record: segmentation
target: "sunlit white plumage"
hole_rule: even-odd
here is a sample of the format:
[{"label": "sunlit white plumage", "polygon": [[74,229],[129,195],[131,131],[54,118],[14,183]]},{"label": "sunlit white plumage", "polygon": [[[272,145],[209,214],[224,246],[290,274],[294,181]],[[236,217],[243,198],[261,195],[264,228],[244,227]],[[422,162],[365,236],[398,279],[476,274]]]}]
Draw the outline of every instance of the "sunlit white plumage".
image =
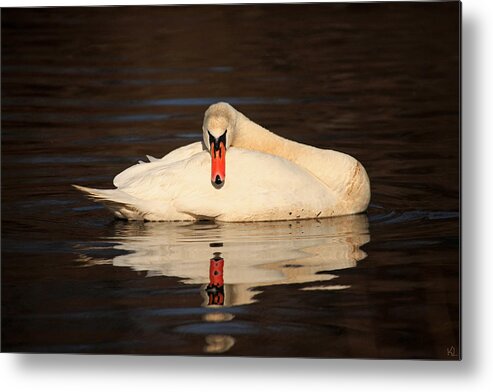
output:
[{"label": "sunlit white plumage", "polygon": [[[258,221],[300,219],[351,214],[366,210],[370,196],[369,181],[363,166],[349,155],[330,150],[323,150],[284,139],[257,125],[227,103],[220,103],[211,106],[206,112],[203,125],[204,143],[198,142],[176,149],[160,159],[155,159],[132,166],[116,176],[114,182],[116,189],[102,190],[75,186],[94,199],[103,203],[118,217],[133,220],[181,220],[214,219],[220,221]],[[226,179],[220,189],[211,184],[211,157],[208,147],[208,134],[216,136],[227,131]]]}]

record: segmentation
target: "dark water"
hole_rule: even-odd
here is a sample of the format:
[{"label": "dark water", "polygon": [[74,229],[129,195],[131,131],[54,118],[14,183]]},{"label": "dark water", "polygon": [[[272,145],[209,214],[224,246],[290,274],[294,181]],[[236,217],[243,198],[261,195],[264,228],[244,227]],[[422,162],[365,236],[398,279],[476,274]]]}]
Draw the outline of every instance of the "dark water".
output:
[{"label": "dark water", "polygon": [[[3,351],[284,356],[459,359],[460,354],[459,281],[459,3],[373,4],[354,5],[153,7],[2,10],[2,347]],[[202,115],[209,103],[226,99],[252,119],[282,135],[312,145],[344,151],[358,158],[366,167],[372,182],[372,200],[368,214],[324,220],[239,224],[191,223],[131,223],[114,220],[107,211],[82,197],[69,184],[110,187],[113,176],[147,154],[159,156],[200,138]]]}]

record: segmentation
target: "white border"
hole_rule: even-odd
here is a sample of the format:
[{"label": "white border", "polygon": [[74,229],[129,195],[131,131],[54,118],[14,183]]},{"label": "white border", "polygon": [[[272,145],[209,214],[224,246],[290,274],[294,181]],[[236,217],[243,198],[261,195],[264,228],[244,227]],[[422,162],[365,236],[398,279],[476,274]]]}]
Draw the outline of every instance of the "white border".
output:
[{"label": "white border", "polygon": [[[490,248],[493,218],[490,204],[493,193],[492,152],[493,127],[491,121],[493,105],[492,97],[493,43],[492,2],[488,0],[464,0],[463,5],[463,169],[462,177],[463,223],[463,362],[339,360],[168,357],[100,356],[74,355],[26,355],[0,354],[0,385],[4,391],[29,391],[46,389],[50,391],[97,391],[101,390],[136,391],[226,390],[313,391],[393,391],[486,391],[492,386],[491,357],[493,353],[492,293],[493,263]],[[49,1],[0,0],[0,6],[80,5],[109,4],[163,4],[163,1]],[[183,1],[178,3],[201,3],[197,1]]]}]

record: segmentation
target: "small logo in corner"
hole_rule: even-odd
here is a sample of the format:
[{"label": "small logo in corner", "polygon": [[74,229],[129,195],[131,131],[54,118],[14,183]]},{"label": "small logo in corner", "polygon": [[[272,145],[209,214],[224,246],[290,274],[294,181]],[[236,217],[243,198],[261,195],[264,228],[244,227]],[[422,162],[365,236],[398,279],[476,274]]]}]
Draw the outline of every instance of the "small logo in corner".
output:
[{"label": "small logo in corner", "polygon": [[452,345],[452,346],[447,347],[447,356],[452,357],[456,357],[458,356],[457,352],[456,347]]}]

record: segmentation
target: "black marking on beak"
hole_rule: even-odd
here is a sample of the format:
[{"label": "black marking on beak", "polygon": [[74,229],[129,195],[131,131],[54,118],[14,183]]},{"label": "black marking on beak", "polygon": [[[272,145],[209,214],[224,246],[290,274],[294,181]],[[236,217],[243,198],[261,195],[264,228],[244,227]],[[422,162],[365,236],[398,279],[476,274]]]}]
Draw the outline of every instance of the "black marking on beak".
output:
[{"label": "black marking on beak", "polygon": [[208,130],[209,138],[209,147],[212,143],[214,145],[213,148],[213,152],[219,152],[219,157],[221,157],[221,152],[220,147],[221,141],[226,149],[226,136],[227,130],[225,130],[225,131],[222,135],[217,138],[215,138]]},{"label": "black marking on beak", "polygon": [[222,184],[222,181],[220,177],[218,176],[220,175],[216,175],[214,183],[219,186],[220,185]]}]

